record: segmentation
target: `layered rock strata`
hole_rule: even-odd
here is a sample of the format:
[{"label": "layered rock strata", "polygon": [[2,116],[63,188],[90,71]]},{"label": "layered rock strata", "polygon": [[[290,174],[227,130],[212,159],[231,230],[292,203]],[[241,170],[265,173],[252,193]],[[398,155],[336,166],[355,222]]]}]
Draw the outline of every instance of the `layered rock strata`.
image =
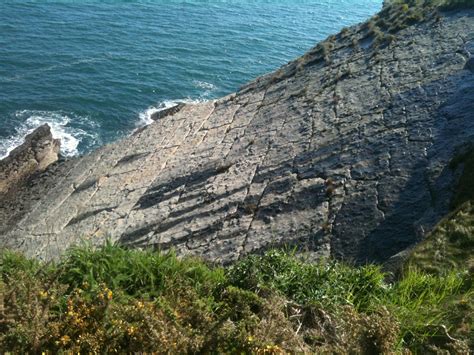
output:
[{"label": "layered rock strata", "polygon": [[0,194],[6,194],[9,190],[14,189],[24,181],[29,179],[34,174],[43,171],[51,164],[57,161],[59,157],[60,143],[58,139],[53,139],[51,131],[49,126],[46,124],[39,127],[33,132],[27,135],[23,144],[15,149],[4,159],[0,161]]},{"label": "layered rock strata", "polygon": [[0,198],[0,244],[45,259],[55,258],[72,245],[85,240],[100,245],[108,238],[131,247],[173,248],[180,254],[195,254],[217,262],[228,263],[246,254],[284,245],[295,246],[313,256],[332,256],[359,262],[385,260],[419,240],[448,209],[452,188],[460,172],[451,170],[448,165],[457,150],[474,138],[474,76],[472,63],[474,51],[474,10],[465,10],[445,14],[399,31],[394,41],[378,44],[367,25],[355,26],[338,34],[277,71],[259,78],[236,93],[214,101],[181,107],[157,118],[156,122],[120,141],[103,147],[85,156],[51,165],[46,172],[19,187],[14,196]]}]

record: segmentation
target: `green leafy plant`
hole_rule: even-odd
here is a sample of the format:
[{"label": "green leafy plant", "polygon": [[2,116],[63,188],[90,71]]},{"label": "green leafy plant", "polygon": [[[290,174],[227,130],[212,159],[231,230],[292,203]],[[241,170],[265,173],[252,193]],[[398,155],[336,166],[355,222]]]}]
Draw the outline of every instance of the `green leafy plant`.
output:
[{"label": "green leafy plant", "polygon": [[[99,249],[86,246],[73,248],[57,263],[42,263],[5,250],[0,252],[1,292],[0,323],[0,348],[12,352],[91,352],[246,353],[275,354],[298,351],[304,353],[383,353],[410,350],[420,353],[436,351],[466,352],[472,341],[473,288],[472,275],[464,263],[450,263],[465,241],[452,236],[456,228],[472,217],[472,211],[464,208],[444,221],[426,241],[415,248],[398,281],[388,284],[380,267],[372,265],[353,266],[330,260],[311,262],[291,250],[271,250],[262,255],[249,256],[226,268],[210,265],[196,258],[179,258],[173,253],[131,250],[109,243]],[[440,238],[448,250],[438,262],[433,253]],[[437,267],[431,267],[427,255]]]}]

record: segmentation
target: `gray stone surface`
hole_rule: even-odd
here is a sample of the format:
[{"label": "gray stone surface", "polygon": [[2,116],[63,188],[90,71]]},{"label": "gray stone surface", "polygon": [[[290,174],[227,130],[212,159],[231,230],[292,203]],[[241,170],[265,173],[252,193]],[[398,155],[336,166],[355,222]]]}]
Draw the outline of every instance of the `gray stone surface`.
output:
[{"label": "gray stone surface", "polygon": [[45,170],[51,164],[57,161],[59,157],[60,141],[53,139],[50,128],[47,124],[39,127],[34,131],[26,136],[23,144],[15,149],[4,159],[0,161],[0,194],[6,194],[9,190],[13,190],[25,180],[29,179],[33,174]]},{"label": "gray stone surface", "polygon": [[420,239],[447,211],[452,187],[458,173],[448,167],[456,148],[474,139],[474,78],[469,50],[474,42],[474,11],[444,14],[440,22],[430,21],[412,26],[397,33],[397,40],[388,45],[374,48],[364,26],[356,26],[332,40],[332,51],[324,58],[316,47],[300,58],[248,84],[236,93],[217,100],[172,110],[149,126],[114,144],[105,146],[86,156],[51,165],[46,172],[18,187],[15,195],[0,195],[0,242],[2,246],[21,250],[30,255],[46,259],[58,257],[68,247],[83,240],[100,245],[107,238],[137,248],[175,249],[180,255],[193,254],[226,264],[246,254],[284,245],[293,245],[315,257],[330,256],[358,261],[382,261],[402,251]]}]

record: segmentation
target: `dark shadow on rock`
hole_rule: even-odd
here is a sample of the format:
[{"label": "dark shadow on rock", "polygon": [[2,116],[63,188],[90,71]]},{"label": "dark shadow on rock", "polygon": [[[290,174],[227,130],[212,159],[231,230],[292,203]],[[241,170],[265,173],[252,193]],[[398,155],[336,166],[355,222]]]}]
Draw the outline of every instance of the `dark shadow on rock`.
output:
[{"label": "dark shadow on rock", "polygon": [[[333,256],[362,263],[368,261],[382,261],[408,247],[420,239],[420,232],[415,225],[432,209],[432,220],[426,224],[435,223],[445,210],[447,194],[442,196],[443,203],[433,207],[433,198],[426,176],[429,160],[417,150],[416,143],[410,143],[416,151],[409,161],[403,162],[399,156],[397,164],[402,164],[408,175],[398,197],[385,212],[384,218],[376,222],[373,228],[368,223],[368,216],[354,224],[348,219],[343,222],[347,227],[342,236],[336,228],[332,237]],[[303,152],[272,167],[260,167],[257,171],[252,183],[270,182],[264,194],[283,195],[290,191],[296,182],[289,179],[290,175],[298,181],[315,178],[325,179],[338,177],[331,176],[331,171],[350,166],[362,159],[371,159],[385,153],[384,149],[387,142],[396,147],[400,139],[397,132],[387,129],[384,142],[371,142],[372,137],[365,137],[363,144],[356,145],[351,152],[345,148],[344,140],[325,145],[310,151]],[[436,131],[433,140],[434,144],[428,154],[434,154],[434,158],[446,162],[454,150],[454,145],[466,139],[459,131],[461,121],[467,131],[473,131],[474,127],[453,112],[465,113],[472,101],[466,99],[466,88],[452,96],[437,112],[426,111]],[[259,205],[259,196],[248,195],[237,207],[237,213],[226,218],[238,218],[247,214],[253,214],[257,220],[301,210],[314,209],[328,199],[322,185],[317,184],[305,188],[296,194],[292,194],[287,201],[278,200],[266,206]],[[180,224],[185,224],[202,217],[225,212],[236,206],[234,202],[217,208],[197,213],[191,213],[216,201],[227,198],[248,187],[243,186],[220,195],[204,197],[195,205],[183,209],[175,208],[170,215],[171,219],[149,224],[141,228],[129,231],[120,238],[121,243],[132,245],[150,233],[154,235],[153,239],[157,240],[160,234]],[[168,183],[164,183],[153,186],[140,199],[134,208],[141,209],[151,208],[180,193],[177,189],[182,186],[186,186],[186,194],[194,198],[199,197],[199,190],[221,171],[216,166],[198,172],[179,177]],[[197,245],[200,239],[205,239],[222,228],[224,218],[220,218],[211,224],[182,238],[161,244],[156,244],[157,249],[186,243],[192,239]],[[307,248],[316,247],[323,233],[319,232],[314,235],[299,236],[294,240],[288,236],[283,236],[279,239],[278,246],[289,245]],[[389,106],[396,110],[398,106],[408,104],[417,105],[419,88],[401,94],[398,102],[392,102]],[[365,177],[361,175],[361,184],[375,182],[380,178],[378,170],[374,176]],[[406,125],[408,132],[418,132],[415,123],[408,121]],[[442,82],[427,83],[423,89],[428,92]],[[231,232],[231,236],[244,235],[247,231]],[[441,174],[449,182],[449,170]],[[389,171],[388,178],[397,178],[397,174]],[[346,208],[351,201],[349,195],[344,202]],[[262,251],[269,242],[262,240]],[[428,145],[421,136],[420,144]],[[449,186],[443,184],[442,189],[449,190]],[[338,243],[345,238],[347,243]],[[193,195],[195,189],[197,194]]]},{"label": "dark shadow on rock", "polygon": [[[448,211],[453,187],[456,177],[453,170],[449,166],[449,162],[459,147],[472,141],[474,133],[474,75],[466,75],[459,73],[463,78],[463,85],[441,105],[437,113],[436,120],[444,125],[434,139],[434,143],[427,153],[427,159],[420,160],[412,170],[411,176],[402,191],[397,201],[386,215],[382,223],[368,234],[361,242],[358,249],[357,260],[361,262],[382,262],[404,250],[420,240]],[[427,176],[429,165],[435,158],[444,160],[445,163],[435,182],[430,180]]]}]

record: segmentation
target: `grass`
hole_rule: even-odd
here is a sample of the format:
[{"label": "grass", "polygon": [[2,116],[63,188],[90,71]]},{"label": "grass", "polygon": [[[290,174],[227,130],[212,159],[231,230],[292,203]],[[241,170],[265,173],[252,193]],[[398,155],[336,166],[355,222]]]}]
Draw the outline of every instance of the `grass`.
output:
[{"label": "grass", "polygon": [[[404,265],[405,275],[416,275],[416,273],[424,273],[426,280],[420,287],[424,295],[432,297],[431,289],[438,286],[437,295],[447,295],[452,292],[447,289],[457,289],[458,291],[438,300],[434,299],[439,305],[435,311],[426,308],[418,309],[417,314],[423,312],[439,326],[432,327],[429,336],[433,337],[446,335],[445,327],[449,328],[449,332],[457,339],[464,339],[470,348],[474,349],[474,290],[473,286],[474,264],[474,256],[472,252],[474,245],[474,206],[472,200],[460,205],[431,232],[413,251]],[[439,285],[431,279],[439,277],[444,278],[445,285]],[[407,319],[412,316],[410,312],[406,315]],[[398,285],[403,285],[403,280]],[[441,287],[447,287],[444,291]],[[440,321],[440,317],[445,319]]]},{"label": "grass", "polygon": [[356,33],[352,33],[350,28],[343,28],[338,35],[333,35],[318,44],[302,56],[290,62],[265,78],[265,85],[277,84],[297,74],[302,72],[307,68],[318,65],[322,67],[332,65],[334,60],[334,54],[338,49],[336,45],[339,39],[343,39],[352,35],[351,44],[355,51],[360,51],[360,41],[368,41],[375,52],[379,49],[390,45],[398,40],[397,33],[402,30],[419,23],[429,21],[439,22],[443,18],[438,11],[469,8],[474,7],[474,0],[393,0],[387,1],[387,5],[377,14],[363,24],[361,28],[365,31],[362,38],[358,38]]},{"label": "grass", "polygon": [[[390,284],[386,282],[386,275],[375,265],[353,266],[330,260],[312,263],[290,251],[272,250],[262,255],[249,256],[226,268],[209,264],[196,258],[179,258],[171,252],[166,254],[149,251],[128,250],[111,244],[95,249],[85,246],[72,249],[57,263],[43,263],[6,250],[0,251],[0,350],[16,353],[99,352],[214,353],[255,353],[259,354],[302,353],[437,353],[467,353],[474,348],[474,255],[474,149],[470,148],[458,155],[451,163],[452,170],[462,168],[452,203],[453,211],[411,253],[398,280]],[[424,20],[431,10],[473,7],[473,0],[429,1],[404,0],[394,1],[391,7],[368,23],[368,31],[382,42],[395,40],[392,34],[416,22]],[[304,66],[322,62],[329,63],[334,37],[314,49],[299,65]],[[274,80],[280,80],[290,74],[280,71]]]},{"label": "grass", "polygon": [[440,22],[441,17],[438,11],[470,8],[474,7],[474,2],[471,0],[394,0],[387,3],[380,13],[371,18],[366,24],[368,31],[367,35],[374,39],[373,46],[377,47],[389,44],[397,40],[396,34],[401,30],[405,29],[415,24],[427,21],[433,19]]},{"label": "grass", "polygon": [[363,24],[362,28],[365,32],[362,39],[358,38],[349,28],[343,28],[339,34],[330,36],[325,40],[321,42],[302,56],[290,62],[273,73],[265,77],[264,85],[270,85],[279,83],[297,74],[302,72],[307,68],[318,65],[322,67],[332,65],[334,60],[334,54],[338,49],[336,45],[339,39],[346,38],[352,34],[351,45],[355,51],[360,51],[360,41],[369,41],[375,52],[380,48],[385,47],[390,45],[398,40],[397,33],[402,30],[419,23],[433,20],[437,22],[441,21],[441,16],[438,10],[448,10],[468,8],[474,7],[474,0],[394,0],[389,2],[381,11]]},{"label": "grass", "polygon": [[455,170],[460,167],[462,168],[462,173],[455,187],[454,196],[452,203],[452,207],[455,208],[459,206],[465,202],[474,200],[474,146],[470,145],[472,146],[465,147],[463,151],[457,154],[455,158],[451,161],[450,165],[451,169]]},{"label": "grass", "polygon": [[[455,156],[450,165],[452,171],[460,171],[460,175],[454,187],[454,192],[451,206],[453,210],[445,219],[441,221],[427,237],[415,247],[404,266],[405,274],[421,271],[432,277],[444,277],[446,284],[451,288],[460,290],[438,303],[442,306],[436,314],[427,309],[423,312],[432,313],[432,317],[445,317],[442,323],[435,319],[439,324],[436,330],[432,330],[429,336],[439,336],[439,331],[446,336],[448,330],[444,328],[449,325],[449,330],[456,338],[464,338],[470,349],[474,349],[474,294],[473,290],[474,256],[472,252],[474,248],[474,150],[472,146],[466,146]],[[433,287],[428,285],[422,289],[429,289]],[[449,294],[448,290],[439,293]]]},{"label": "grass", "polygon": [[437,226],[424,241],[419,244],[411,255],[407,266],[414,267],[424,270],[432,274],[441,274],[446,270],[467,270],[472,273],[474,270],[474,256],[472,252],[474,248],[474,206],[471,200],[463,204],[459,207],[446,219]]},{"label": "grass", "polygon": [[108,352],[213,353],[247,353],[272,354],[289,352],[318,353],[380,353],[410,351],[423,352],[434,350],[465,351],[472,340],[472,320],[467,315],[472,309],[472,276],[461,267],[451,268],[440,265],[443,272],[433,272],[417,259],[416,253],[399,281],[388,285],[379,267],[371,265],[355,267],[332,261],[310,263],[288,251],[273,250],[259,256],[250,256],[227,268],[213,266],[194,258],[178,259],[173,253],[163,254],[157,252],[128,250],[107,243],[101,250],[85,246],[73,249],[58,263],[45,264],[8,251],[1,252],[1,288],[0,349],[13,352]]},{"label": "grass", "polygon": [[409,7],[428,8],[439,8],[443,10],[459,9],[466,8],[474,7],[474,3],[470,0],[394,0],[389,3],[392,5],[405,5]]}]

